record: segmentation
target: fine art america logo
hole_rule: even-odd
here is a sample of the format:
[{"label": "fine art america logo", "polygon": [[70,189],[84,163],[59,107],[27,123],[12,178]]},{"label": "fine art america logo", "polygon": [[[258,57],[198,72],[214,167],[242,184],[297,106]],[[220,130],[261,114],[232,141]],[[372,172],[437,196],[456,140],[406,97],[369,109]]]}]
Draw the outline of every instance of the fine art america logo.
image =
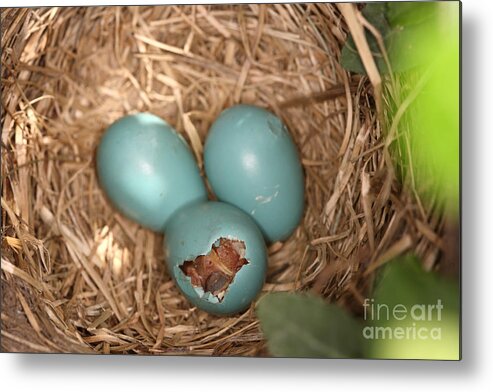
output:
[{"label": "fine art america logo", "polygon": [[442,331],[440,324],[442,317],[443,304],[439,298],[435,304],[416,304],[412,305],[376,303],[374,299],[366,298],[363,304],[364,310],[364,319],[371,323],[363,329],[363,338],[370,340],[441,340],[442,336]]}]

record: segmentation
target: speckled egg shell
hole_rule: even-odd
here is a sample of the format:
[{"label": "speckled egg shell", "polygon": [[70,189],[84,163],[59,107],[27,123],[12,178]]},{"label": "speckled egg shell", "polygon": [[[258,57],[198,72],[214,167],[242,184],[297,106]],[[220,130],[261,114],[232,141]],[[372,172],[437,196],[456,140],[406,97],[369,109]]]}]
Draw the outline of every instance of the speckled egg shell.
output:
[{"label": "speckled egg shell", "polygon": [[304,177],[302,167],[296,147],[287,129],[280,119],[265,109],[248,105],[237,105],[222,112],[210,129],[205,145],[204,154],[205,171],[209,182],[218,199],[237,206],[252,217],[260,227],[267,241],[272,242],[286,239],[296,228],[302,217],[304,205]]},{"label": "speckled egg shell", "polygon": [[206,199],[207,194],[195,160],[188,146],[182,137],[162,119],[149,113],[140,113],[121,118],[110,126],[104,134],[97,151],[97,173],[100,184],[106,194],[115,207],[129,218],[154,231],[162,231],[171,215],[184,205]]},{"label": "speckled egg shell", "polygon": [[[165,232],[165,255],[168,269],[180,290],[193,305],[212,314],[225,315],[238,313],[246,309],[255,298],[261,289],[265,280],[267,259],[266,246],[260,230],[249,216],[234,206],[219,202],[201,202],[182,209],[171,218]],[[248,264],[243,266],[236,274],[232,282],[227,289],[222,301],[210,293],[193,286],[189,277],[184,274],[180,267],[186,260],[194,260],[197,256],[208,254],[212,246],[221,238],[243,241],[245,245],[245,254]]]}]

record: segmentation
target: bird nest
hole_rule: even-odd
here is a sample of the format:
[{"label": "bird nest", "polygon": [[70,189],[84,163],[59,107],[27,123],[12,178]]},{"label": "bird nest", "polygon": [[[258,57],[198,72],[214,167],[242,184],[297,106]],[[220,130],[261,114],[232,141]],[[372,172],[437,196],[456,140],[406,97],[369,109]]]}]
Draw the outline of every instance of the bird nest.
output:
[{"label": "bird nest", "polygon": [[439,251],[436,241],[440,219],[424,211],[411,191],[403,190],[397,181],[369,78],[348,73],[340,66],[340,52],[350,31],[336,4],[253,4],[249,5],[115,7],[75,7],[2,10],[2,261],[2,347],[3,351],[268,356],[254,306],[233,317],[216,317],[191,306],[178,290],[165,268],[163,235],[146,230],[117,213],[106,200],[97,182],[94,153],[107,125],[127,114],[145,111],[156,114],[175,127],[189,143],[202,170],[202,147],[210,125],[223,109],[240,102],[265,107],[278,115],[287,125],[299,149],[306,178],[306,205],[302,223],[288,240],[269,245],[268,274],[262,291],[311,291],[356,313],[372,282],[375,268],[410,248],[421,257],[428,269],[435,265]]}]

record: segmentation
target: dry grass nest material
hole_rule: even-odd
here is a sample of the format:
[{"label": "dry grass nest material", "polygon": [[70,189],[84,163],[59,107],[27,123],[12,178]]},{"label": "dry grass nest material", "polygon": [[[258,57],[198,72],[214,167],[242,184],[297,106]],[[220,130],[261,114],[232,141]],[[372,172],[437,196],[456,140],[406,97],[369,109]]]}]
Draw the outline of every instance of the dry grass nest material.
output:
[{"label": "dry grass nest material", "polygon": [[239,102],[268,107],[285,121],[300,150],[306,175],[306,211],[301,225],[287,242],[273,244],[269,250],[269,269],[264,291],[312,291],[355,312],[371,284],[375,268],[408,249],[414,249],[431,269],[439,254],[435,232],[441,223],[399,188],[389,159],[384,136],[377,119],[371,85],[366,78],[357,78],[344,71],[339,64],[340,50],[349,32],[335,4],[287,4],[283,5],[249,5],[2,9],[2,28],[2,348],[7,351],[131,353],[222,355],[264,355],[268,352],[253,308],[235,317],[214,317],[192,307],[179,292],[165,270],[162,236],[144,229],[117,214],[101,193],[95,173],[94,151],[105,128],[123,115],[146,110],[166,119],[190,142],[199,164],[208,127],[223,109]]}]

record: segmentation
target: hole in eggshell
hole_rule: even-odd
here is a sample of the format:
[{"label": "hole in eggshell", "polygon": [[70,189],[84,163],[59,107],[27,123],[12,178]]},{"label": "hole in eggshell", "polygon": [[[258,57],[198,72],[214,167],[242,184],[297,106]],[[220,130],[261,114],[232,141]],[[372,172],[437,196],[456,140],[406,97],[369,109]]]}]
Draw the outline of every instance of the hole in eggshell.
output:
[{"label": "hole in eggshell", "polygon": [[208,292],[215,296],[221,303],[227,290],[236,275],[241,268],[249,262],[245,258],[245,245],[243,241],[221,238],[212,245],[211,250],[207,255],[199,255],[193,260],[187,260],[179,267],[186,276],[190,277],[192,286],[203,289],[204,292]]}]

